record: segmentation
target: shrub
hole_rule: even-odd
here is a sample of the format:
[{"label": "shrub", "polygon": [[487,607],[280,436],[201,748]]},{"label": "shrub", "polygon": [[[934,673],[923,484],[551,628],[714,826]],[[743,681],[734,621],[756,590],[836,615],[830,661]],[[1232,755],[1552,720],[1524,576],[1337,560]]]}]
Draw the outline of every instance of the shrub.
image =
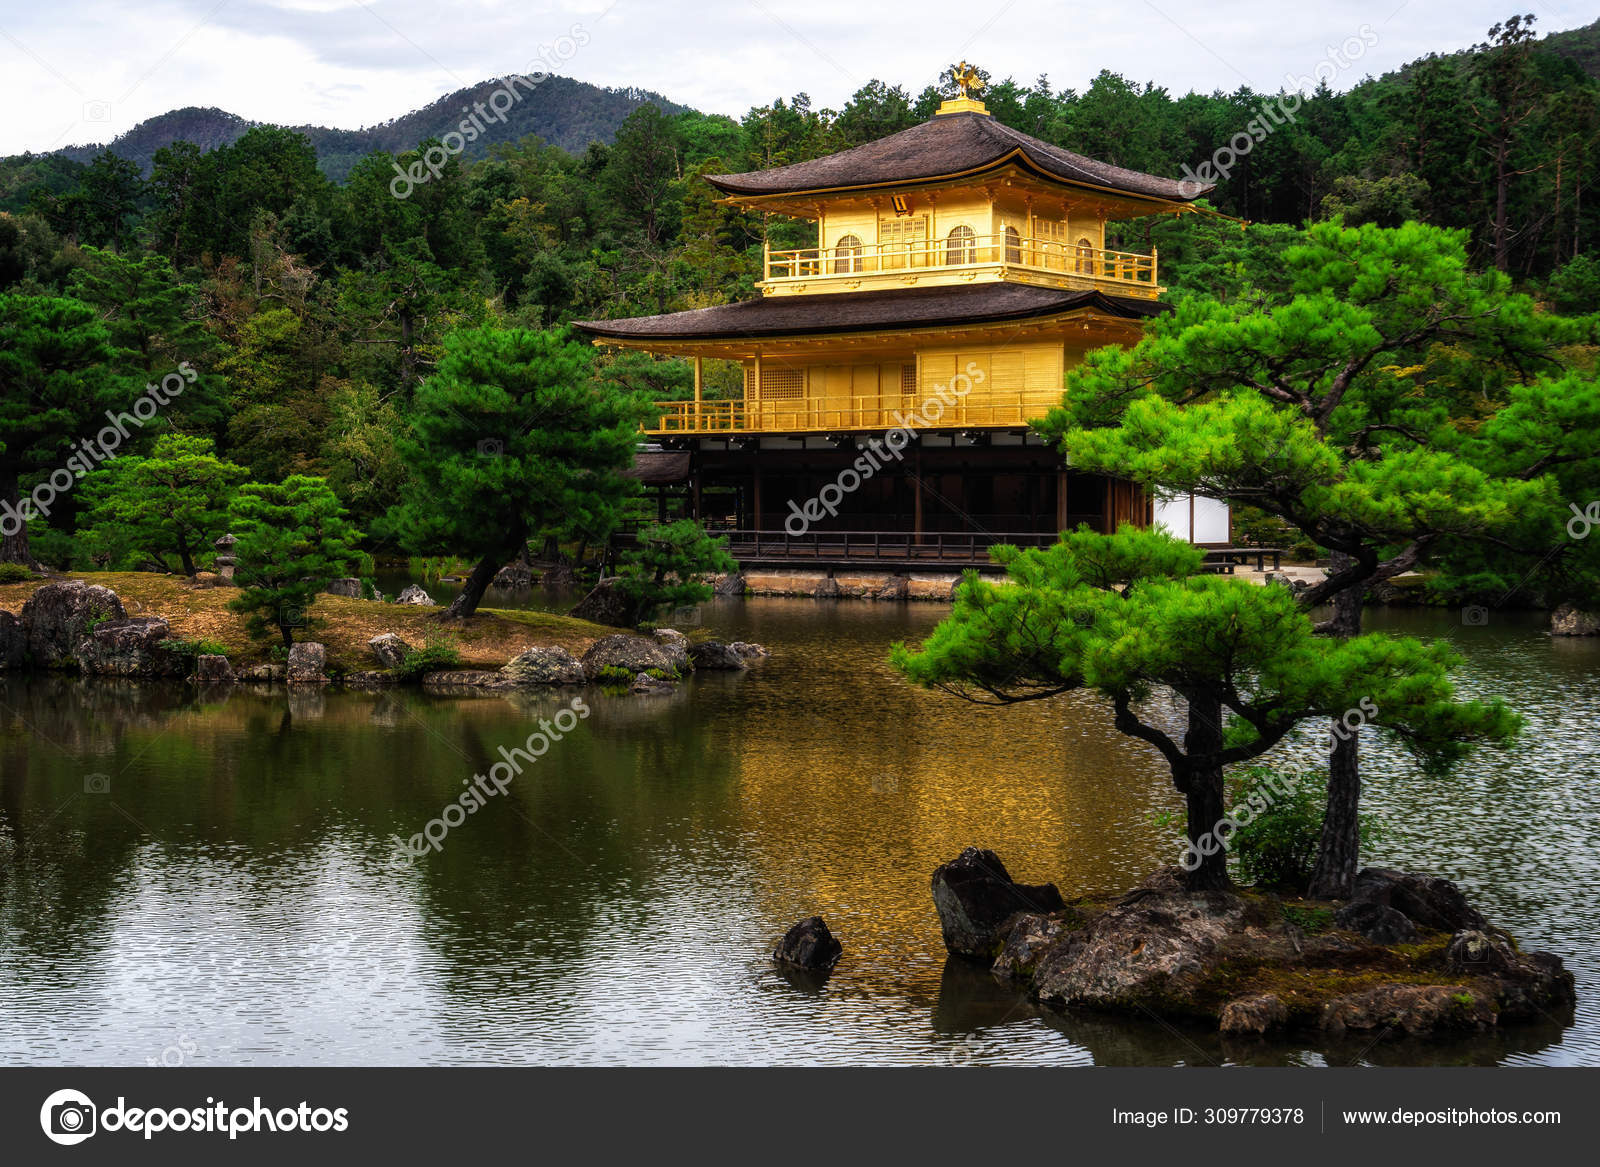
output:
[{"label": "shrub", "polygon": [[446,641],[429,640],[422,649],[411,649],[406,652],[401,663],[392,673],[403,680],[416,680],[430,672],[460,668],[463,662],[459,652]]},{"label": "shrub", "polygon": [[[1309,885],[1316,858],[1326,811],[1327,783],[1326,773],[1289,773],[1266,767],[1249,767],[1229,777],[1229,804],[1235,807],[1247,803],[1256,808],[1263,799],[1268,805],[1230,836],[1240,878],[1259,887],[1301,892]],[[1361,840],[1363,847],[1377,837],[1377,830],[1368,816],[1360,817]]]},{"label": "shrub", "polygon": [[226,657],[228,653],[227,647],[219,642],[204,638],[191,639],[171,638],[161,642],[162,647],[169,652],[192,660],[201,655],[218,655]]},{"label": "shrub", "polygon": [[14,583],[35,578],[35,573],[25,565],[14,563],[0,563],[0,584]]}]

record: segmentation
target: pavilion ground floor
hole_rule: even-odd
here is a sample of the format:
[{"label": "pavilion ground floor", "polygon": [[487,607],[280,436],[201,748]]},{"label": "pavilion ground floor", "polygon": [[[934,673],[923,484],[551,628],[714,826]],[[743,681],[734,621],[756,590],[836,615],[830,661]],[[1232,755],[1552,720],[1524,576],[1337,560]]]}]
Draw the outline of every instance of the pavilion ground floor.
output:
[{"label": "pavilion ground floor", "polygon": [[729,533],[736,558],[771,563],[792,561],[842,565],[864,561],[966,563],[987,561],[987,547],[1000,541],[1034,546],[1054,541],[1060,531],[1084,526],[1103,533],[1127,522],[1144,528],[1157,521],[1202,546],[1225,547],[1229,538],[1224,507],[1221,521],[1196,521],[1194,499],[1159,500],[1129,481],[1066,469],[1059,453],[1032,434],[1013,432],[931,434],[893,446],[884,434],[700,437],[679,439],[641,452],[635,468],[659,521],[693,517],[714,531]]},{"label": "pavilion ground floor", "polygon": [[974,440],[958,435],[929,437],[893,446],[880,435],[688,439],[678,448],[642,453],[637,471],[661,518],[693,517],[714,528],[782,532],[797,538],[811,532],[876,532],[917,536],[945,533],[1054,533],[1083,524],[1106,531],[1125,521],[1147,526],[1153,514],[1149,497],[1133,483],[1064,468],[1059,453],[1036,439],[1020,434],[984,434]]}]

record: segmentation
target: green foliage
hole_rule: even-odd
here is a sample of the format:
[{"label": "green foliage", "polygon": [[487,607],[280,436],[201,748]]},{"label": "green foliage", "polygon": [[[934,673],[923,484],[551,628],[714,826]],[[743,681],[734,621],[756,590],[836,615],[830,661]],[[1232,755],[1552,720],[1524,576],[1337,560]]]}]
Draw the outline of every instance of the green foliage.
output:
[{"label": "green foliage", "polygon": [[[32,501],[23,506],[20,489],[24,474],[45,477],[63,470],[73,485],[95,464],[94,457],[74,445],[81,439],[90,439],[104,422],[101,411],[127,404],[133,396],[129,382],[117,374],[108,333],[90,306],[72,298],[0,294],[0,505],[7,520],[0,548],[0,561],[30,562],[25,522],[37,514]],[[48,484],[35,489],[41,509],[70,517],[76,500]],[[123,438],[111,428],[113,451]]]},{"label": "green foliage", "polygon": [[[1250,806],[1255,814],[1230,836],[1230,845],[1243,880],[1263,888],[1300,893],[1308,888],[1316,859],[1327,806],[1327,780],[1325,775],[1286,772],[1267,767],[1249,767],[1229,776],[1230,805],[1237,807]],[[1360,818],[1360,839],[1364,848],[1380,837],[1380,832],[1369,815]],[[1321,930],[1296,921],[1308,931]]]},{"label": "green foliage", "polygon": [[161,648],[165,651],[191,660],[202,655],[214,655],[227,656],[228,651],[227,646],[207,638],[184,639],[180,638],[169,638],[161,642]]},{"label": "green foliage", "polygon": [[306,627],[317,596],[331,579],[346,576],[357,556],[354,545],[361,535],[345,519],[343,509],[325,481],[294,475],[281,484],[246,483],[239,491],[233,506],[231,528],[238,540],[235,551],[239,561],[236,578],[244,590],[228,607],[248,615],[251,635],[260,636],[276,631],[286,649],[293,642],[294,629]]},{"label": "green foliage", "polygon": [[408,649],[404,655],[401,664],[392,671],[395,676],[407,681],[419,679],[429,672],[458,669],[462,667],[462,659],[458,650],[447,641],[431,639],[420,649]]},{"label": "green foliage", "polygon": [[1334,909],[1285,904],[1282,908],[1282,914],[1286,920],[1308,934],[1315,934],[1327,931],[1333,927],[1335,914]]},{"label": "green foliage", "polygon": [[697,604],[712,598],[712,587],[701,579],[705,575],[738,571],[736,561],[728,554],[726,538],[713,538],[694,520],[682,520],[667,525],[649,525],[640,531],[635,545],[620,556],[616,587],[627,602],[634,625],[665,608]]},{"label": "green foliage", "polygon": [[1284,254],[1285,292],[1231,302],[1191,296],[1170,316],[1152,323],[1133,349],[1098,349],[1068,375],[1065,403],[1040,424],[1079,468],[1125,475],[1146,483],[1229,499],[1297,527],[1307,541],[1351,557],[1356,563],[1306,595],[1318,603],[1362,578],[1382,578],[1412,566],[1439,545],[1513,537],[1536,517],[1547,526],[1564,509],[1557,483],[1527,460],[1511,474],[1508,456],[1491,456],[1519,443],[1502,422],[1485,443],[1465,440],[1482,409],[1483,385],[1462,385],[1456,361],[1464,353],[1497,378],[1489,389],[1504,402],[1539,396],[1523,408],[1546,441],[1582,441],[1574,422],[1588,411],[1557,407],[1532,374],[1559,371],[1559,354],[1593,327],[1542,313],[1530,297],[1512,292],[1504,276],[1471,272],[1462,235],[1412,224],[1396,229],[1317,224]]},{"label": "green foliage", "polygon": [[227,530],[229,504],[235,487],[247,476],[243,467],[216,458],[211,439],[169,434],[158,437],[149,456],[126,455],[109,462],[86,479],[83,489],[86,510],[79,521],[85,547],[108,557],[118,566],[133,553],[154,560],[169,569],[172,556],[186,575],[193,576],[210,553],[213,541]]},{"label": "green foliage", "polygon": [[1575,255],[1567,264],[1553,272],[1548,285],[1548,292],[1552,305],[1559,311],[1571,314],[1584,314],[1600,312],[1600,260],[1589,254]]},{"label": "green foliage", "polygon": [[16,563],[0,562],[0,584],[6,584],[35,579],[35,573],[25,565]]}]

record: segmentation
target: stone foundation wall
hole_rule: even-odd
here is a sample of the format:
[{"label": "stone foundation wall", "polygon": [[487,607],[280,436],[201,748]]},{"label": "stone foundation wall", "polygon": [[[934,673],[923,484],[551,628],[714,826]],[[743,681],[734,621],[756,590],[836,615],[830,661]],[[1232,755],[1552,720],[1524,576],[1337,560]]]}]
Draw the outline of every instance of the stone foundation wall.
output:
[{"label": "stone foundation wall", "polygon": [[903,575],[881,572],[837,572],[830,576],[826,571],[772,570],[754,570],[742,574],[742,588],[736,576],[717,576],[712,579],[719,594],[740,594],[758,596],[875,599],[949,602],[960,576],[953,573],[918,573]]}]

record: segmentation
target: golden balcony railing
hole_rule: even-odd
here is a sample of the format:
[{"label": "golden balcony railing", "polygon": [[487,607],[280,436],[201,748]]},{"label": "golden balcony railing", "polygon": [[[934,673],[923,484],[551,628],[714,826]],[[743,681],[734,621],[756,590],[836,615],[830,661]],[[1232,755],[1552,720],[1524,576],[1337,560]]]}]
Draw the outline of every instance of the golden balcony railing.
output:
[{"label": "golden balcony railing", "polygon": [[657,402],[658,422],[646,431],[652,434],[720,434],[830,432],[886,430],[908,425],[918,430],[1025,426],[1033,418],[1041,417],[1060,402],[1060,391],[987,391],[976,388],[950,406],[931,394],[878,394],[850,397],[683,401]]},{"label": "golden balcony railing", "polygon": [[1157,256],[1111,250],[1052,239],[1035,239],[1010,232],[890,243],[850,245],[831,248],[769,249],[765,250],[765,279],[769,282],[962,271],[971,268],[1002,267],[1055,276],[1132,285],[1153,294],[1160,290],[1157,281]]}]

